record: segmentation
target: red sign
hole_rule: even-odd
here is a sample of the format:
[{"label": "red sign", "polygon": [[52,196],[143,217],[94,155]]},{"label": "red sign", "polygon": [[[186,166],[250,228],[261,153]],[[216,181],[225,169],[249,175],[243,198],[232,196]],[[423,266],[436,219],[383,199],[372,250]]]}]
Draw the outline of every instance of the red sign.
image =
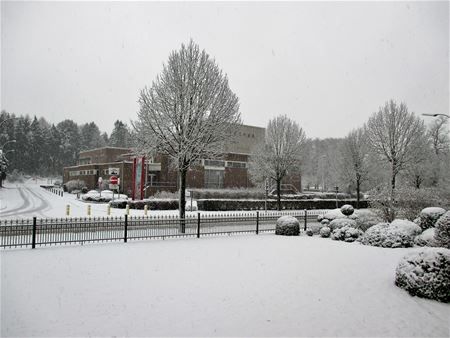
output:
[{"label": "red sign", "polygon": [[110,184],[118,184],[118,177],[114,176],[111,176],[109,182],[110,180]]}]

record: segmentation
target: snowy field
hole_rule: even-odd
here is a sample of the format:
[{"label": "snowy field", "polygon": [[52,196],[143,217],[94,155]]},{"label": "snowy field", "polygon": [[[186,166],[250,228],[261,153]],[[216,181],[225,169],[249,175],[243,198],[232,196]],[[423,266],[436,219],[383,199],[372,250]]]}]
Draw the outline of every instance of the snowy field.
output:
[{"label": "snowy field", "polygon": [[395,269],[400,258],[408,252],[421,249],[386,249],[334,241],[315,237],[284,237],[272,235],[249,235],[143,242],[1,251],[1,336],[245,336],[394,336],[399,337],[422,336],[449,336],[450,305],[414,297],[394,285]]}]

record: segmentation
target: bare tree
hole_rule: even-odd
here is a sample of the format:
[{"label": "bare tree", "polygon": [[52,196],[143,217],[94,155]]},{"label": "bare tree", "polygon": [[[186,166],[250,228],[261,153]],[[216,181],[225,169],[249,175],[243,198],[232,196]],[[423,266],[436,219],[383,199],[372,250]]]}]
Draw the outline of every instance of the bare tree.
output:
[{"label": "bare tree", "polygon": [[[204,158],[214,158],[221,155],[225,144],[234,138],[237,129],[235,125],[241,123],[238,98],[229,87],[227,76],[221,71],[215,61],[203,50],[191,40],[187,45],[182,44],[181,49],[171,53],[161,73],[152,84],[150,88],[145,88],[141,91],[139,99],[140,109],[138,113],[138,121],[133,124],[138,138],[138,149],[146,153],[157,153],[169,156],[178,170],[179,176],[179,215],[181,220],[185,218],[185,195],[187,170],[198,160]],[[184,232],[184,223],[181,222],[180,231]]]},{"label": "bare tree", "polygon": [[279,116],[269,121],[266,131],[265,140],[257,149],[251,157],[251,164],[250,171],[252,176],[257,182],[267,178],[272,179],[276,182],[277,192],[277,204],[278,210],[281,210],[281,183],[283,178],[289,173],[293,173],[299,171],[302,149],[305,142],[305,133],[296,122],[290,119],[286,116]]},{"label": "bare tree", "polygon": [[357,203],[357,207],[359,209],[361,184],[367,179],[369,170],[368,155],[368,149],[365,132],[363,128],[362,128],[351,131],[345,138],[340,149],[341,155],[341,163],[342,177],[344,181],[349,182],[356,185]]},{"label": "bare tree", "polygon": [[442,153],[447,153],[450,149],[450,140],[448,126],[448,118],[444,116],[440,116],[432,122],[428,129],[428,134],[432,144],[433,150],[436,155],[440,155]]},{"label": "bare tree", "polygon": [[365,126],[369,145],[373,151],[390,164],[390,179],[391,197],[394,196],[397,175],[404,169],[418,161],[418,156],[417,149],[422,148],[424,143],[426,143],[425,132],[425,127],[423,121],[412,113],[408,112],[407,106],[402,102],[399,106],[392,100],[391,100],[373,114]]}]

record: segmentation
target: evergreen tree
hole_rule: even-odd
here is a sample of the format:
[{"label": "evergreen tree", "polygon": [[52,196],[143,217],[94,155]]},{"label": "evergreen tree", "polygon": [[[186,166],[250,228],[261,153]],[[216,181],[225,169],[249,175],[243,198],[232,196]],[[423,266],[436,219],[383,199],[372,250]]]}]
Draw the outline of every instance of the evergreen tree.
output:
[{"label": "evergreen tree", "polygon": [[78,125],[72,120],[67,119],[59,123],[58,123],[56,127],[60,135],[61,140],[60,159],[61,165],[62,167],[75,165],[78,159],[78,155],[81,149],[81,137]]},{"label": "evergreen tree", "polygon": [[110,140],[109,141],[109,145],[115,147],[122,147],[126,148],[131,146],[131,137],[130,132],[126,124],[119,120],[115,120],[117,121],[114,124],[114,128],[111,134]]},{"label": "evergreen tree", "polygon": [[97,125],[93,122],[90,123],[87,123],[80,127],[80,131],[82,143],[81,150],[86,150],[98,148],[106,146],[105,140],[102,138],[101,133]]}]

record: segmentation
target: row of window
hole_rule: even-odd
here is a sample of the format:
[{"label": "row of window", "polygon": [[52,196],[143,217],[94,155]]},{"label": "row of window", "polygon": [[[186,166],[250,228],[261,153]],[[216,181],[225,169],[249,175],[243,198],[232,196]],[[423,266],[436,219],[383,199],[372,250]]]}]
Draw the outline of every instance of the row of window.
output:
[{"label": "row of window", "polygon": [[211,160],[204,160],[203,162],[204,166],[216,167],[220,167],[239,168],[245,168],[247,167],[247,163],[246,162],[232,161]]},{"label": "row of window", "polygon": [[69,176],[80,176],[93,175],[97,175],[98,171],[99,170],[93,169],[89,169],[91,170],[83,170],[73,171],[69,171]]}]

